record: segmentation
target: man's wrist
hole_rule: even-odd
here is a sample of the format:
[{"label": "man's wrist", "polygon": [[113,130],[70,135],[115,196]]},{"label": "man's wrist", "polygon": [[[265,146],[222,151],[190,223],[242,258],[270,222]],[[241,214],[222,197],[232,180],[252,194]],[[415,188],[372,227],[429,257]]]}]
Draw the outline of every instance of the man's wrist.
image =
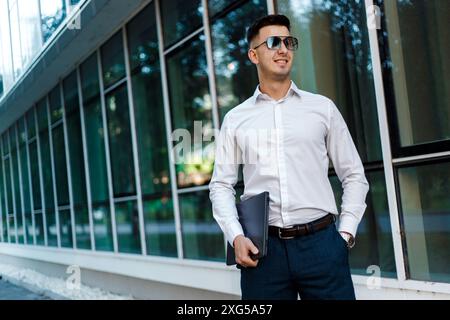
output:
[{"label": "man's wrist", "polygon": [[233,241],[233,247],[235,247],[236,240],[241,237],[245,237],[244,236],[243,234],[240,234],[236,236]]},{"label": "man's wrist", "polygon": [[354,247],[355,243],[355,239],[353,235],[351,233],[344,231],[340,231],[340,233],[343,238],[347,243],[347,247],[350,249]]}]

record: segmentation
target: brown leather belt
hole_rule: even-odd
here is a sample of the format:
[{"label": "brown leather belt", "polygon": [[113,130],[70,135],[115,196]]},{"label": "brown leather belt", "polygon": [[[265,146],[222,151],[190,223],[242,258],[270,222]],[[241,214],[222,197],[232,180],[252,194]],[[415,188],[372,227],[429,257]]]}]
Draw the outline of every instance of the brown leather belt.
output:
[{"label": "brown leather belt", "polygon": [[287,228],[282,228],[274,226],[269,226],[269,235],[273,235],[278,237],[281,239],[291,239],[300,236],[308,235],[325,228],[329,225],[335,222],[336,218],[335,215],[330,213],[324,217],[306,224],[295,225],[291,227]]}]

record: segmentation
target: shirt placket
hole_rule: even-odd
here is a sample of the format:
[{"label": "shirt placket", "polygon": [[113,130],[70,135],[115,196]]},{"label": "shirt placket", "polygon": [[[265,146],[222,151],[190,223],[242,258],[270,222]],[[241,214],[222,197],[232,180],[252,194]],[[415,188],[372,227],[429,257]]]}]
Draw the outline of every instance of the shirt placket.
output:
[{"label": "shirt placket", "polygon": [[274,113],[276,130],[277,144],[277,156],[279,175],[280,191],[281,205],[280,203],[281,211],[281,216],[284,226],[289,225],[290,221],[287,211],[288,205],[289,203],[287,185],[287,181],[286,162],[284,148],[284,130],[282,118],[282,108],[281,101],[274,104]]}]

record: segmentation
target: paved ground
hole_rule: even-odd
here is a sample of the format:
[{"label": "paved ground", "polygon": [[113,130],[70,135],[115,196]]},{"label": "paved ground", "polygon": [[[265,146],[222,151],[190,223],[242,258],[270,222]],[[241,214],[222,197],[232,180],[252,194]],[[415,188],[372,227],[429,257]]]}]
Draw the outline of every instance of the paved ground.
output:
[{"label": "paved ground", "polygon": [[34,293],[26,289],[12,284],[3,280],[0,280],[0,300],[52,300],[45,296]]}]

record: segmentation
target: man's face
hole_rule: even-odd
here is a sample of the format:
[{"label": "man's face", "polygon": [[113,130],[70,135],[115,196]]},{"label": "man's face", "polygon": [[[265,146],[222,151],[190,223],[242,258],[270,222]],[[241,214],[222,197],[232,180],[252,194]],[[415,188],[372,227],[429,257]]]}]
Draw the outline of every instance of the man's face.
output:
[{"label": "man's face", "polygon": [[[267,45],[264,44],[255,49],[250,49],[248,55],[251,61],[258,66],[259,73],[263,76],[278,80],[282,80],[289,76],[292,66],[292,62],[294,55],[293,51],[287,49],[284,43],[282,43],[280,49],[268,49]],[[258,35],[253,40],[251,44],[251,48],[255,47],[267,40],[268,37],[273,36],[280,36],[283,40],[285,36],[290,36],[289,30],[284,26],[272,25],[274,26],[267,26],[260,29]]]}]

